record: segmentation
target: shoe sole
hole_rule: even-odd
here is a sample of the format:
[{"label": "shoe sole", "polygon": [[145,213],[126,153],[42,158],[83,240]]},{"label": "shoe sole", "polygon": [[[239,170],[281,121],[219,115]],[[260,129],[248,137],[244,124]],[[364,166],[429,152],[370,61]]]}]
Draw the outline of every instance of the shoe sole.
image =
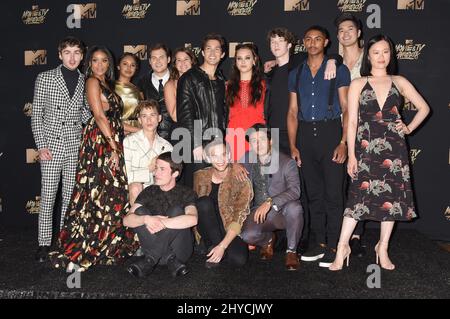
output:
[{"label": "shoe sole", "polygon": [[301,256],[301,260],[304,261],[316,261],[322,258],[326,254],[322,253],[324,254],[320,254],[316,256]]},{"label": "shoe sole", "polygon": [[320,262],[319,265],[319,267],[328,268],[331,266],[332,262]]}]

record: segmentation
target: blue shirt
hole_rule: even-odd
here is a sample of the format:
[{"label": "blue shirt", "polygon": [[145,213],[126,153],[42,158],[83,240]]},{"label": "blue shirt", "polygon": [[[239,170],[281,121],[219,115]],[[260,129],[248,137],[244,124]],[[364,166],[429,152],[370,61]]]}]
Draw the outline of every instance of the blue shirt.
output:
[{"label": "blue shirt", "polygon": [[290,92],[300,94],[300,99],[299,112],[298,116],[299,120],[310,122],[337,118],[341,115],[341,109],[338,94],[338,90],[340,87],[349,86],[351,81],[349,69],[343,64],[337,68],[336,83],[336,88],[334,92],[334,101],[332,109],[332,112],[328,112],[328,101],[330,86],[330,80],[324,80],[324,73],[326,65],[326,61],[325,58],[315,77],[312,77],[311,71],[306,61],[304,62],[300,76],[299,87],[296,87],[296,75],[300,66],[292,70],[289,74],[288,87]]}]

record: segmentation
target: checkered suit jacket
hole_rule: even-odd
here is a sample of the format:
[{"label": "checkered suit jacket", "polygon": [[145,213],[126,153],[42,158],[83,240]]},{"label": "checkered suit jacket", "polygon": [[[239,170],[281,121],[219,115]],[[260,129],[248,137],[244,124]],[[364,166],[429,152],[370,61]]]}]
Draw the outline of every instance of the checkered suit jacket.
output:
[{"label": "checkered suit jacket", "polygon": [[39,74],[36,79],[32,111],[31,125],[36,145],[38,149],[47,148],[53,152],[60,149],[64,143],[66,151],[78,152],[80,142],[82,127],[82,123],[86,123],[92,116],[89,109],[86,105],[84,95],[84,75],[80,73],[78,83],[74,94],[71,99],[61,71],[62,64],[56,68]]}]

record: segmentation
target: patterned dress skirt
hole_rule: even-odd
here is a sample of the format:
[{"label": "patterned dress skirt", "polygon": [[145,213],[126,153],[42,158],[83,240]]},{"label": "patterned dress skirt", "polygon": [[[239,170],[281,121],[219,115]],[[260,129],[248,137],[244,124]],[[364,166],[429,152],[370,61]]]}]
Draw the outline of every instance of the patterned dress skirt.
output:
[{"label": "patterned dress skirt", "polygon": [[[110,169],[108,159],[111,153],[111,148],[92,117],[83,132],[79,155],[75,185],[66,215],[64,225],[58,237],[58,250],[50,253],[50,260],[55,268],[68,267],[71,262],[81,268],[78,271],[82,271],[96,264],[112,265],[123,261],[134,253],[139,246],[137,238],[132,230],[123,226],[122,218],[126,215],[129,209],[128,198],[128,187],[123,152],[119,153],[119,169],[115,170]],[[117,116],[108,116],[108,111],[107,114],[116,144],[122,149],[123,126]]]},{"label": "patterned dress skirt", "polygon": [[380,107],[374,90],[368,80],[360,95],[359,108],[359,117],[355,151],[358,164],[358,170],[356,178],[352,179],[348,193],[348,199],[344,215],[359,220],[392,221],[408,221],[416,217],[413,199],[413,194],[411,185],[409,159],[404,133],[396,131],[396,120],[400,119],[399,107],[402,103],[401,95],[393,82],[384,105]]}]

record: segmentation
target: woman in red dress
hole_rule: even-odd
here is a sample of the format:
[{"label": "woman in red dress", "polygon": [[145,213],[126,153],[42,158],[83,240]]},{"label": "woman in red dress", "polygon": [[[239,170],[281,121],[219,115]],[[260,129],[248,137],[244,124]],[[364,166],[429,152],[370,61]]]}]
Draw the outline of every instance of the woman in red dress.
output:
[{"label": "woman in red dress", "polygon": [[249,145],[245,139],[245,131],[257,123],[265,124],[264,111],[265,83],[261,61],[257,53],[257,47],[250,43],[246,43],[237,45],[236,52],[235,61],[233,65],[230,79],[227,83],[226,90],[226,101],[229,108],[229,119],[226,140],[230,146],[232,156],[234,161],[238,161],[249,149]]}]

